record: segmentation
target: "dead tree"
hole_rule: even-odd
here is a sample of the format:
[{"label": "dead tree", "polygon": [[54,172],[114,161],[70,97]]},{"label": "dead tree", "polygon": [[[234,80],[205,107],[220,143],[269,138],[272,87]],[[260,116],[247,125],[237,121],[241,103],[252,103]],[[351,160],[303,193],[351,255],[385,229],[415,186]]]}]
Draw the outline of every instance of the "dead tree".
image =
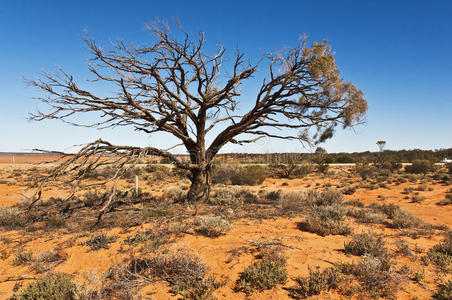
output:
[{"label": "dead tree", "polygon": [[[174,36],[167,26],[162,24],[148,28],[153,32],[154,41],[151,45],[142,47],[128,46],[122,41],[115,43],[110,50],[105,50],[89,38],[85,40],[93,56],[88,67],[96,79],[93,84],[100,82],[117,92],[107,96],[96,94],[61,69],[55,74],[44,73],[39,79],[29,81],[44,94],[37,99],[49,105],[48,111],[31,114],[32,120],[58,119],[76,126],[103,128],[126,126],[150,135],[156,132],[165,132],[176,137],[189,153],[190,162],[185,162],[170,152],[156,147],[142,147],[114,145],[106,141],[98,140],[84,146],[77,154],[69,156],[52,173],[48,179],[67,174],[75,174],[74,182],[80,181],[85,173],[104,165],[113,165],[117,170],[115,178],[120,176],[125,166],[138,158],[153,155],[167,158],[177,167],[191,171],[192,184],[187,197],[189,201],[196,202],[207,199],[210,191],[210,173],[214,156],[228,143],[246,144],[263,137],[301,141],[314,144],[331,137],[336,126],[350,127],[361,121],[367,109],[367,103],[361,91],[349,82],[342,79],[327,41],[308,45],[306,39],[300,39],[296,47],[265,56],[263,61],[268,63],[267,75],[258,88],[253,99],[246,99],[250,106],[246,113],[239,113],[237,106],[241,94],[239,87],[256,74],[259,67],[248,62],[243,53],[238,50],[231,60],[225,61],[225,49],[221,46],[216,53],[208,54],[204,51],[205,45],[204,33],[200,33],[193,38],[182,30]],[[74,117],[88,112],[98,113],[98,118],[90,124],[82,124]],[[209,134],[212,141],[208,146],[205,139]]]}]

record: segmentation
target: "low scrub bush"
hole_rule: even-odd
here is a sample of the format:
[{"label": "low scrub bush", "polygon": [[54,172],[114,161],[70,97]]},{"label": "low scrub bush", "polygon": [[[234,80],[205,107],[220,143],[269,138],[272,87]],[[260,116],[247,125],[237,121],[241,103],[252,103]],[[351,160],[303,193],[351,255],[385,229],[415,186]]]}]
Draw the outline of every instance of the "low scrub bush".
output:
[{"label": "low scrub bush", "polygon": [[449,270],[452,263],[452,233],[449,233],[447,237],[440,243],[432,247],[427,254],[428,259],[434,263],[439,267],[444,270]]},{"label": "low scrub bush", "polygon": [[359,200],[350,200],[345,202],[344,201],[344,205],[346,205],[360,208],[364,208],[365,206],[363,202]]},{"label": "low scrub bush", "polygon": [[421,220],[418,218],[413,216],[410,212],[400,209],[395,211],[393,216],[392,219],[391,217],[392,221],[391,227],[399,229],[404,228],[411,228],[419,226],[421,224]]},{"label": "low scrub bush", "polygon": [[346,209],[340,205],[334,204],[336,205],[322,206],[313,206],[310,211],[308,216],[306,219],[306,223],[302,225],[303,228],[310,232],[318,234],[322,236],[331,235],[344,235],[348,234],[352,231],[348,226],[344,224]]},{"label": "low scrub bush", "polygon": [[293,279],[297,282],[297,287],[290,289],[290,296],[297,299],[303,299],[311,296],[318,295],[324,290],[334,289],[338,287],[343,280],[342,276],[338,270],[333,268],[328,268],[321,272],[319,270],[313,271],[309,267],[309,277],[297,277]]},{"label": "low scrub bush", "polygon": [[229,188],[221,188],[215,189],[213,195],[209,199],[209,204],[225,206],[235,206],[240,205],[244,203],[257,203],[257,196],[248,189],[244,188],[231,187]]},{"label": "low scrub bush", "polygon": [[386,218],[386,216],[379,212],[378,212],[371,210],[363,209],[349,208],[347,211],[347,215],[352,217],[355,218],[358,223],[371,224],[381,224],[385,222]]},{"label": "low scrub bush", "polygon": [[14,207],[0,207],[0,227],[2,227],[8,229],[13,229],[23,227],[26,223],[26,222],[25,218],[21,215],[21,211],[18,208]]},{"label": "low scrub bush", "polygon": [[210,237],[217,237],[225,234],[232,228],[231,224],[220,216],[206,216],[196,220],[195,225],[197,227],[196,231],[203,235]]},{"label": "low scrub bush", "polygon": [[37,280],[39,281],[29,284],[20,294],[18,299],[25,300],[39,300],[43,299],[62,300],[74,300],[79,299],[77,286],[67,275],[59,274],[49,274]]},{"label": "low scrub bush", "polygon": [[256,185],[260,184],[264,181],[267,176],[267,171],[264,166],[256,165],[250,165],[246,166],[221,164],[219,165],[215,165],[212,170],[212,182],[215,184],[221,183],[222,184],[245,185]]},{"label": "low scrub bush", "polygon": [[306,210],[306,198],[304,194],[300,192],[287,192],[289,193],[285,193],[281,194],[279,202],[281,207],[282,211],[286,213],[292,213],[301,212]]},{"label": "low scrub bush", "polygon": [[426,198],[424,196],[418,195],[413,195],[411,201],[413,203],[420,203],[424,201],[425,201]]},{"label": "low scrub bush", "polygon": [[451,300],[452,298],[452,280],[450,280],[445,283],[440,284],[439,287],[440,288],[436,293],[434,297],[435,299],[442,300]]},{"label": "low scrub bush", "polygon": [[452,203],[452,194],[447,194],[444,199],[439,201],[437,204],[440,205],[451,205]]},{"label": "low scrub bush", "polygon": [[17,266],[21,265],[25,265],[31,263],[33,259],[33,253],[34,252],[25,250],[22,246],[15,251],[15,257],[13,261],[13,264]]},{"label": "low scrub bush", "polygon": [[110,236],[110,237],[105,233],[100,233],[100,234],[92,236],[89,240],[84,243],[84,245],[86,245],[90,247],[90,251],[94,251],[98,250],[102,248],[107,249],[109,249],[109,244],[114,242],[117,240],[117,236]]},{"label": "low scrub bush", "polygon": [[165,280],[170,284],[171,288],[170,293],[181,295],[183,299],[213,299],[212,293],[217,289],[225,284],[225,281],[217,281],[214,277],[210,276],[206,277],[208,268],[198,257],[180,248],[177,252],[159,253],[152,258],[138,259],[133,259],[130,263],[128,268],[130,272],[146,275]]},{"label": "low scrub bush", "polygon": [[319,193],[315,193],[311,192],[311,196],[308,191],[307,198],[311,198],[312,204],[319,206],[321,206],[342,205],[344,197],[341,191],[337,190],[330,189]]},{"label": "low scrub bush", "polygon": [[373,298],[394,298],[400,286],[400,280],[399,276],[390,270],[390,264],[387,258],[379,256],[378,257],[367,255],[356,265],[354,272],[356,277],[362,284],[362,289]]},{"label": "low scrub bush", "polygon": [[236,283],[236,290],[244,292],[248,295],[252,294],[256,290],[261,291],[271,289],[275,287],[279,284],[284,284],[287,280],[287,273],[286,269],[284,265],[277,261],[265,260],[261,261],[253,264],[245,268],[245,270],[241,273],[240,277]]},{"label": "low scrub bush", "polygon": [[369,233],[354,234],[351,241],[344,244],[344,252],[348,254],[357,255],[355,256],[371,255],[376,257],[385,256],[388,254],[383,237],[379,236],[372,232],[367,232]]},{"label": "low scrub bush", "polygon": [[169,187],[169,188],[165,190],[163,194],[163,198],[168,200],[174,203],[182,203],[186,201],[187,197],[186,194],[188,194],[179,187]]}]

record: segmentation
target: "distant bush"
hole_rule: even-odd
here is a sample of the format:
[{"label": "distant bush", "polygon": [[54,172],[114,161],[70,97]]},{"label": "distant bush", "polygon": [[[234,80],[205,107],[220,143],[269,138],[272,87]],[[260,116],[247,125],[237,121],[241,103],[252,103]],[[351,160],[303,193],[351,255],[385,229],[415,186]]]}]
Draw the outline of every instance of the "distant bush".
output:
[{"label": "distant bush", "polygon": [[19,299],[24,300],[38,300],[42,299],[63,300],[72,300],[79,299],[77,286],[67,275],[59,274],[50,274],[52,275],[47,275],[41,278],[36,282],[30,284],[19,294]]},{"label": "distant bush", "polygon": [[304,193],[298,192],[287,192],[281,194],[279,201],[281,208],[281,210],[285,213],[293,213],[300,212],[306,210],[306,198]]},{"label": "distant bush", "polygon": [[431,170],[432,169],[432,165],[430,161],[426,160],[414,160],[411,165],[406,165],[405,170],[407,173],[422,174],[420,173],[425,174]]},{"label": "distant bush", "polygon": [[452,163],[448,163],[447,165],[446,163],[446,168],[448,169],[448,173],[451,174],[452,174]]},{"label": "distant bush", "polygon": [[392,220],[392,227],[395,228],[410,228],[418,226],[421,224],[421,220],[418,218],[413,216],[410,212],[400,209],[395,211],[393,217],[391,218]]},{"label": "distant bush", "polygon": [[280,262],[268,260],[263,260],[260,262],[255,263],[245,268],[245,269],[241,274],[236,284],[236,290],[244,292],[248,295],[252,294],[256,290],[261,291],[271,289],[275,287],[279,284],[284,284],[287,280],[287,272],[284,266]]},{"label": "distant bush", "polygon": [[423,222],[419,218],[415,217],[409,212],[402,209],[398,206],[393,204],[381,204],[374,202],[368,207],[374,210],[379,211],[385,214],[392,222],[391,226],[394,228],[409,228],[418,226]]},{"label": "distant bush", "polygon": [[361,178],[365,180],[369,178],[373,178],[375,175],[377,171],[377,169],[375,166],[366,164],[356,164],[355,170],[361,177]]},{"label": "distant bush", "polygon": [[212,182],[215,184],[222,183],[222,184],[245,185],[256,185],[260,184],[264,181],[267,176],[267,171],[264,166],[256,165],[251,165],[245,166],[221,164],[219,165],[214,165],[212,172]]},{"label": "distant bush", "polygon": [[379,236],[372,232],[367,232],[369,233],[354,234],[351,241],[344,244],[344,249],[345,253],[360,256],[367,254],[374,256],[385,256],[388,254],[383,237]]},{"label": "distant bush", "polygon": [[419,203],[425,201],[426,198],[424,196],[418,195],[413,195],[411,201],[413,203]]},{"label": "distant bush", "polygon": [[341,205],[343,202],[344,197],[341,191],[330,189],[317,194],[313,193],[309,196],[309,191],[307,196],[312,198],[311,202],[315,205],[320,206],[336,205]]},{"label": "distant bush", "polygon": [[163,198],[168,200],[174,203],[182,203],[186,201],[187,197],[186,195],[187,193],[179,187],[170,187],[166,189],[163,194]]},{"label": "distant bush", "polygon": [[14,207],[0,207],[0,227],[3,227],[7,229],[13,229],[21,227],[25,226],[26,220],[21,214],[21,212],[18,208]]},{"label": "distant bush", "polygon": [[221,235],[225,234],[232,228],[231,224],[220,216],[206,216],[196,220],[195,224],[197,227],[197,231],[202,234],[209,237],[217,237]]},{"label": "distant bush", "polygon": [[310,211],[308,216],[306,219],[306,223],[301,226],[305,229],[310,232],[318,234],[322,236],[331,235],[345,235],[350,233],[351,229],[347,226],[344,223],[346,213],[346,209],[338,204],[326,206],[313,206]]},{"label": "distant bush", "polygon": [[239,205],[245,203],[255,203],[257,200],[257,196],[253,193],[247,188],[241,187],[242,188],[236,187],[230,187],[226,188],[219,188],[215,189],[213,195],[209,199],[209,204],[225,206],[234,206]]},{"label": "distant bush", "polygon": [[452,194],[447,194],[444,199],[439,201],[437,204],[440,205],[451,205],[452,203]]},{"label": "distant bush", "polygon": [[385,221],[386,217],[386,216],[379,212],[373,211],[374,210],[359,209],[349,208],[347,211],[347,215],[352,217],[356,219],[357,222],[367,224],[381,224]]}]

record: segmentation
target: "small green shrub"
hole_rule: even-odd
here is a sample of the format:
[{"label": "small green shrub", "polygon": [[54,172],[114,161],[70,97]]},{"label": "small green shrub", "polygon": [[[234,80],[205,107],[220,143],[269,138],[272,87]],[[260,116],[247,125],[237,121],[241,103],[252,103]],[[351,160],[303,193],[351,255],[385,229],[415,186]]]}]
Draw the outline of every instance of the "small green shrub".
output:
[{"label": "small green shrub", "polygon": [[410,212],[400,209],[395,211],[393,216],[392,217],[392,222],[391,226],[394,228],[399,228],[397,229],[404,228],[410,228],[419,226],[421,224],[421,220],[418,218],[413,216]]},{"label": "small green shrub", "polygon": [[232,228],[231,224],[220,216],[206,216],[196,220],[195,224],[197,227],[197,232],[209,237],[217,237],[225,234]]},{"label": "small green shrub", "polygon": [[344,205],[352,206],[355,207],[364,208],[365,206],[363,202],[359,200],[350,200],[345,202],[344,201]]},{"label": "small green shrub", "polygon": [[427,256],[429,260],[436,264],[439,267],[444,270],[449,270],[450,266],[452,263],[452,235],[450,232],[449,235],[440,243],[435,245],[431,248],[427,254]]},{"label": "small green shrub", "polygon": [[348,234],[352,231],[348,226],[344,224],[346,209],[338,204],[333,205],[325,206],[313,206],[310,211],[308,216],[306,219],[306,223],[302,225],[307,231],[318,234],[322,236],[331,235],[344,235]]},{"label": "small green shrub", "polygon": [[306,209],[305,195],[303,193],[297,192],[288,192],[281,194],[279,202],[282,210],[282,211],[286,213],[293,213],[305,211]]},{"label": "small green shrub", "polygon": [[279,284],[284,284],[287,280],[287,272],[284,266],[280,262],[276,262],[269,260],[263,260],[260,262],[258,262],[245,268],[245,270],[241,273],[240,277],[236,283],[236,290],[244,292],[248,295],[252,294],[256,290],[261,291],[271,289],[275,287]]},{"label": "small green shrub", "polygon": [[187,198],[186,193],[187,192],[183,191],[180,187],[169,187],[169,188],[165,190],[163,194],[163,198],[168,200],[174,203],[181,203],[185,202]]},{"label": "small green shrub", "polygon": [[337,288],[343,279],[340,273],[337,269],[332,268],[328,268],[321,272],[319,270],[313,271],[309,267],[309,277],[297,277],[293,279],[297,282],[297,287],[290,289],[290,296],[297,299],[310,297],[311,296],[318,295],[324,290],[335,288]]},{"label": "small green shrub", "polygon": [[344,253],[360,256],[368,254],[377,257],[381,256],[385,256],[388,254],[383,237],[379,236],[372,232],[367,232],[369,233],[354,234],[351,241],[344,244]]},{"label": "small green shrub", "polygon": [[107,249],[109,249],[109,244],[114,242],[117,240],[117,236],[110,236],[110,237],[105,233],[100,233],[100,234],[92,236],[89,240],[84,243],[86,245],[90,247],[90,251],[94,251],[98,250],[102,248]]},{"label": "small green shrub", "polygon": [[445,197],[445,199],[441,200],[436,204],[440,205],[451,205],[452,203],[452,194],[447,194]]},{"label": "small green shrub", "polygon": [[0,207],[0,227],[3,227],[7,229],[12,229],[19,228],[24,226],[26,222],[25,218],[21,215],[21,211],[18,208],[14,207]]},{"label": "small green shrub", "polygon": [[367,254],[355,267],[354,273],[357,278],[362,284],[362,289],[373,298],[394,298],[400,286],[400,281],[399,276],[390,270],[390,264],[386,257],[379,256],[375,257]]},{"label": "small green shrub", "polygon": [[440,300],[452,300],[452,280],[450,280],[447,282],[439,285],[439,289],[440,288],[435,295],[434,298]]},{"label": "small green shrub", "polygon": [[13,261],[13,264],[17,266],[22,265],[28,264],[32,262],[33,258],[33,253],[34,252],[25,250],[23,247],[20,247],[19,249],[15,251],[15,257]]},{"label": "small green shrub", "polygon": [[257,196],[248,189],[246,188],[230,187],[228,188],[221,188],[215,189],[213,195],[209,199],[209,204],[224,206],[236,206],[240,205],[244,203],[257,203]]},{"label": "small green shrub", "polygon": [[361,209],[357,209],[349,208],[347,211],[347,215],[352,217],[356,219],[357,222],[367,224],[383,224],[386,219],[385,215],[382,214],[382,213],[371,210]]},{"label": "small green shrub", "polygon": [[46,299],[59,300],[72,300],[79,299],[77,286],[67,275],[59,274],[54,274],[50,275],[47,275],[39,279],[37,282],[29,284],[19,295],[19,299],[24,300],[42,300]]},{"label": "small green shrub", "polygon": [[413,195],[411,201],[413,203],[419,203],[425,201],[426,198],[424,196],[418,195]]},{"label": "small green shrub", "polygon": [[309,195],[309,191],[306,197],[310,198],[308,197],[315,198],[312,200],[312,204],[319,206],[342,205],[344,197],[341,191],[337,190],[330,189],[323,192],[315,194]]}]

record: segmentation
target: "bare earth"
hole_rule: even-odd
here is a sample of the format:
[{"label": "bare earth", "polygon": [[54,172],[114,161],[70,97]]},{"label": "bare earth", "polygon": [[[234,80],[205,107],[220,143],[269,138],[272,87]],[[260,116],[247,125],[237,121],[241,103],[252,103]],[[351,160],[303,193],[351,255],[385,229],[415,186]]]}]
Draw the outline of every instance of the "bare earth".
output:
[{"label": "bare earth", "polygon": [[[350,236],[334,235],[322,236],[300,230],[298,225],[306,216],[294,216],[290,217],[278,216],[267,218],[238,218],[232,220],[232,229],[224,235],[214,238],[183,232],[174,236],[175,242],[167,245],[167,249],[193,251],[209,268],[209,274],[228,279],[227,284],[213,293],[217,299],[247,299],[244,293],[234,291],[235,283],[246,266],[252,264],[256,259],[254,253],[243,253],[231,258],[231,250],[247,247],[254,241],[278,241],[283,245],[289,279],[285,285],[251,295],[249,299],[290,299],[286,287],[295,286],[294,276],[309,276],[308,267],[322,269],[332,266],[333,262],[345,262],[358,261],[358,257],[347,255],[343,252],[344,243],[351,240]],[[138,247],[124,252],[124,240],[140,231],[152,228],[151,224],[144,223],[140,225],[126,228],[119,227],[82,233],[63,229],[53,230],[48,232],[40,230],[34,231],[8,230],[0,228],[0,299],[6,299],[14,294],[13,289],[16,284],[25,285],[34,280],[17,280],[5,281],[13,277],[22,275],[41,276],[28,265],[17,266],[13,264],[15,251],[20,244],[35,255],[55,249],[68,259],[54,267],[53,271],[67,273],[80,282],[96,282],[86,278],[100,277],[109,268],[138,251]],[[425,270],[425,278],[420,284],[406,279],[397,294],[397,299],[424,299],[432,297],[437,288],[438,277],[449,278],[450,274],[440,273],[433,265],[425,266],[420,258],[434,245],[441,241],[443,237],[441,231],[434,231],[433,235],[414,237],[401,235],[401,230],[389,228],[382,224],[360,224],[348,216],[347,221],[356,233],[370,230],[383,235],[388,249],[392,252],[396,250],[395,241],[405,240],[412,250],[416,248],[419,253],[416,258],[400,256],[394,258],[397,269],[407,267],[415,271]],[[360,188],[350,195],[345,195],[345,200],[359,200],[368,205],[373,202],[394,203],[430,224],[452,226],[452,206],[438,206],[437,202],[443,199],[451,187],[435,182],[428,182],[429,190],[419,192],[426,200],[420,203],[413,203],[402,194],[406,187],[415,187],[419,184],[408,181],[399,185],[389,184],[387,188],[366,189]],[[10,157],[0,157],[0,206],[11,206],[21,201],[25,195],[31,195],[21,178],[9,177],[13,172],[20,173],[35,167],[42,168],[31,164],[49,160],[54,157],[30,156],[16,156],[14,165]],[[303,191],[319,188],[329,183],[332,187],[341,184],[346,178],[342,176],[326,177],[320,174],[310,174],[300,179],[277,179],[267,178],[261,185],[248,187],[252,191],[257,192],[262,189],[269,191]],[[146,295],[151,295],[149,299],[175,299],[180,298],[169,293],[170,286],[162,280],[141,288],[139,293],[145,299]],[[83,244],[91,235],[105,231],[109,235],[117,235],[118,239],[107,249],[88,251],[89,247]],[[159,195],[168,187],[178,184],[173,182],[145,181],[139,186],[145,191]],[[351,298],[332,291],[323,293],[312,299],[347,299]],[[45,198],[61,195],[61,191],[58,186],[52,186],[43,193]],[[347,171],[351,167],[335,167],[336,172]],[[352,180],[358,184],[362,179],[355,175]],[[132,183],[122,182],[122,186],[133,187]]]}]

